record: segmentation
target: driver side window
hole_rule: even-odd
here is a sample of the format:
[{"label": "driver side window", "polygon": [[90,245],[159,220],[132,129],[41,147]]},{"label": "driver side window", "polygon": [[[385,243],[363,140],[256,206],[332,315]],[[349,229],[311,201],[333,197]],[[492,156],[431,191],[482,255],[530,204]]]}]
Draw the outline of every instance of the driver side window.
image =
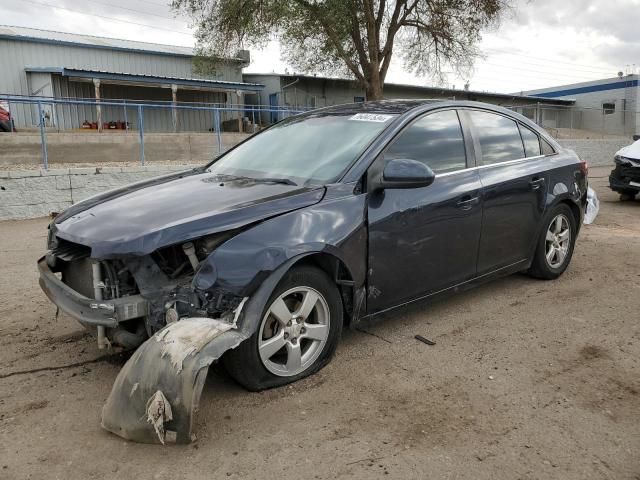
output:
[{"label": "driver side window", "polygon": [[394,141],[384,154],[386,160],[397,158],[410,159],[422,162],[431,168],[435,174],[457,171],[466,168],[466,155],[463,135],[457,112],[453,110],[446,110],[425,115],[407,127]]}]

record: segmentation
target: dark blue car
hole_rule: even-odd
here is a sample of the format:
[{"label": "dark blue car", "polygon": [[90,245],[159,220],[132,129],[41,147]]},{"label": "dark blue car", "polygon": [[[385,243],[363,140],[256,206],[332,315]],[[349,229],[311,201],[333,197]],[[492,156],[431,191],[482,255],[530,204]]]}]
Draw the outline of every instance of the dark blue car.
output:
[{"label": "dark blue car", "polygon": [[[209,364],[220,358],[231,375],[248,389],[257,390],[286,384],[320,370],[331,358],[343,328],[403,305],[460,291],[498,277],[525,271],[535,278],[556,279],[568,267],[583,217],[587,190],[587,166],[572,151],[563,148],[527,118],[495,106],[470,102],[387,101],[329,107],[284,120],[231,149],[205,167],[150,180],[88,199],[68,209],[50,225],[48,252],[39,262],[42,288],[56,305],[97,333],[100,345],[111,343],[133,348],[143,344],[122,371],[103,412],[103,427],[138,441],[165,441],[168,431],[176,442],[189,442],[192,416]],[[145,420],[145,411],[152,399],[169,404],[174,412],[161,434]]]}]

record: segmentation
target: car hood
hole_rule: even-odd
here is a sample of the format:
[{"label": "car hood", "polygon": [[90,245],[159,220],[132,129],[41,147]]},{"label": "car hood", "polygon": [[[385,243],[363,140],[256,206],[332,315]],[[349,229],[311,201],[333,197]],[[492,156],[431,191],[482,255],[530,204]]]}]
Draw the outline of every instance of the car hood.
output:
[{"label": "car hood", "polygon": [[322,199],[325,189],[321,187],[310,188],[273,183],[264,183],[246,179],[232,179],[200,170],[195,170],[165,176],[131,185],[90,198],[71,207],[60,215],[50,227],[59,238],[91,247],[92,258],[109,258],[115,256],[148,254],[159,248],[197,238],[201,236],[238,228],[258,221],[317,203]]},{"label": "car hood", "polygon": [[615,155],[623,157],[634,160],[638,160],[640,163],[640,139],[632,144],[624,147],[619,150]]}]

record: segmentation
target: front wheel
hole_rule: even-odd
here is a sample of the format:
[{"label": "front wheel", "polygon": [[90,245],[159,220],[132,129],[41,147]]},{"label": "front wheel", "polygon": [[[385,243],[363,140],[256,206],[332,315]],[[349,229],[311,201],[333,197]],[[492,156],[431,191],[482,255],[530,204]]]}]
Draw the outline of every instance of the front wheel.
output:
[{"label": "front wheel", "polygon": [[620,193],[620,201],[633,201],[635,198],[638,192],[634,190],[625,190]]},{"label": "front wheel", "polygon": [[575,218],[569,206],[565,204],[560,204],[551,209],[544,217],[543,230],[538,241],[532,264],[529,270],[529,274],[534,277],[544,279],[554,279],[559,277],[567,268],[572,257],[576,238],[577,227]]},{"label": "front wheel", "polygon": [[294,268],[286,274],[271,296],[264,309],[261,321],[257,331],[246,341],[227,353],[223,359],[225,368],[236,381],[248,389],[255,391],[287,384],[314,373],[323,367],[330,359],[334,352],[341,333],[343,321],[343,307],[338,289],[325,272],[314,267],[305,266]]}]

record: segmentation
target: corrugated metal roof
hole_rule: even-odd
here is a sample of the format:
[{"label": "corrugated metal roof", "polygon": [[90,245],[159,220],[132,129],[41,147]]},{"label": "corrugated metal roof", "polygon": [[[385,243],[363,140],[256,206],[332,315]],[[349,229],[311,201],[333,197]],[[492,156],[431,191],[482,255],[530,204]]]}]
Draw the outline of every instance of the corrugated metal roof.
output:
[{"label": "corrugated metal roof", "polygon": [[167,84],[175,83],[179,85],[196,87],[200,86],[207,87],[217,87],[229,89],[235,89],[256,91],[262,89],[264,85],[257,83],[235,82],[222,80],[206,79],[199,79],[143,74],[135,74],[129,73],[98,70],[93,70],[59,67],[27,67],[24,71],[31,72],[39,72],[56,73],[66,77],[83,78],[85,77],[111,81],[115,83],[119,81],[124,82],[158,83]]},{"label": "corrugated metal roof", "polygon": [[161,53],[173,55],[188,56],[194,56],[193,48],[189,47],[176,46],[111,38],[52,31],[23,27],[0,25],[0,38],[14,38],[24,40],[38,41],[51,43],[74,44],[94,47],[148,52]]}]

